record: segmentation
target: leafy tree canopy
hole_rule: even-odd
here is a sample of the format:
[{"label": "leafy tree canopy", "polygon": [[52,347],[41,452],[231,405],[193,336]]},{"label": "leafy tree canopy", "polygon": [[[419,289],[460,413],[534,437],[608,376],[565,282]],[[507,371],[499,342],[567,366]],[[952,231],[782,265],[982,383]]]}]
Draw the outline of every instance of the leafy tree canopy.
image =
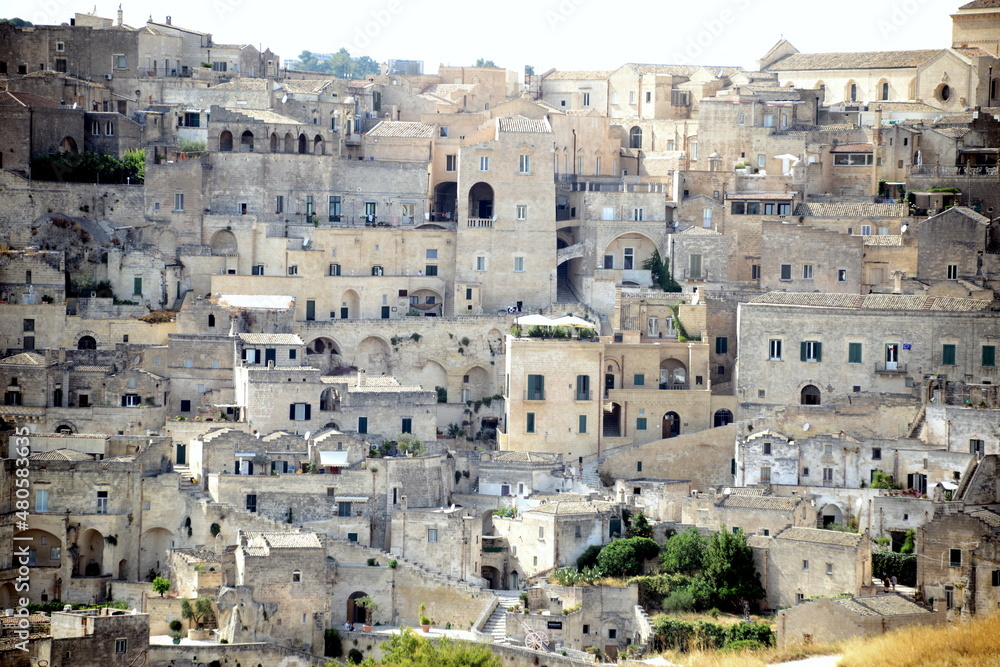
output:
[{"label": "leafy tree canopy", "polygon": [[9,18],[0,19],[0,25],[6,24],[15,27],[31,27],[34,25],[30,22],[16,17],[7,19]]},{"label": "leafy tree canopy", "polygon": [[481,58],[478,58],[475,64],[475,67],[497,67],[494,61]]},{"label": "leafy tree canopy", "polygon": [[625,577],[636,576],[642,573],[643,563],[647,559],[656,557],[659,552],[659,545],[651,539],[638,537],[615,540],[603,548],[597,558],[597,565],[606,576],[615,577]]},{"label": "leafy tree canopy", "polygon": [[352,57],[346,48],[342,48],[332,55],[316,54],[308,50],[304,50],[299,54],[298,59],[287,63],[290,69],[327,73],[339,78],[360,79],[365,79],[380,73],[379,64],[369,56]]},{"label": "leafy tree canopy", "polygon": [[723,525],[719,533],[713,533],[704,554],[702,575],[709,586],[713,588],[720,604],[739,609],[743,603],[751,604],[764,597],[765,593],[760,583],[760,579],[753,562],[753,553],[747,542],[746,536],[740,529],[733,533]]},{"label": "leafy tree canopy", "polygon": [[697,529],[692,527],[685,531],[671,537],[664,545],[660,555],[661,566],[666,573],[673,574],[685,574],[692,575],[701,571],[703,567],[703,558],[707,545],[707,540],[701,535]]},{"label": "leafy tree canopy", "polygon": [[[503,667],[500,658],[493,654],[486,645],[455,641],[445,638],[432,642],[419,636],[411,628],[404,628],[402,632],[383,644],[383,657],[376,663],[388,667]],[[365,667],[371,667],[376,664],[372,658],[368,658],[361,664]]]}]

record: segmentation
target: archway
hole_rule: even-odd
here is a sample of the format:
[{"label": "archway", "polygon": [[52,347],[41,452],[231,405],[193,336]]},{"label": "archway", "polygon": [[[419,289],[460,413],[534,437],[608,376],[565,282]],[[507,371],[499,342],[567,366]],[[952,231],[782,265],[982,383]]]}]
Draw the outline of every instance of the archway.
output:
[{"label": "archway", "polygon": [[350,623],[364,624],[366,621],[366,610],[356,604],[358,600],[368,595],[360,590],[351,594],[347,600],[346,621]]},{"label": "archway", "polygon": [[271,152],[274,153],[278,152],[279,146],[279,141],[278,137],[276,133],[272,133],[270,136],[269,147]]},{"label": "archway", "polygon": [[314,368],[318,368],[325,374],[329,374],[332,370],[343,366],[338,346],[331,338],[325,337],[320,337],[311,341],[306,348],[306,353],[308,360],[308,365]]},{"label": "archway", "polygon": [[688,380],[686,365],[677,359],[669,358],[662,361],[660,365],[660,371],[659,388],[662,390],[684,390],[688,389],[687,378]]},{"label": "archway", "polygon": [[60,144],[59,153],[78,153],[77,142],[70,136],[65,136],[62,140]]},{"label": "archway", "polygon": [[228,230],[219,230],[213,234],[210,243],[213,255],[232,255],[238,253],[238,243],[234,234]]},{"label": "archway", "polygon": [[629,148],[634,149],[642,149],[642,142],[643,132],[641,128],[637,126],[633,126],[629,132]]},{"label": "archway", "polygon": [[370,374],[375,375],[388,370],[391,349],[389,344],[381,338],[376,336],[369,336],[359,343],[355,357],[355,365],[366,370]]},{"label": "archway", "polygon": [[167,550],[173,547],[174,533],[164,528],[159,527],[147,530],[143,534],[140,546],[140,561],[139,572],[140,578],[145,577],[151,569],[161,573],[166,564]]},{"label": "archway", "polygon": [[411,302],[409,307],[422,315],[438,316],[443,314],[443,298],[439,292],[425,288],[410,292]]},{"label": "archway", "polygon": [[300,134],[298,138],[298,154],[306,154],[307,152],[308,140],[304,134]]},{"label": "archway", "polygon": [[821,509],[822,523],[823,527],[826,528],[833,524],[843,524],[843,511],[835,504],[828,504]]},{"label": "archway", "polygon": [[733,413],[727,409],[721,409],[716,411],[714,415],[713,427],[722,427],[733,423],[734,419]]},{"label": "archway", "polygon": [[475,218],[488,219],[493,217],[494,190],[488,183],[482,182],[478,182],[470,188],[469,195],[468,218]]},{"label": "archway", "polygon": [[801,390],[800,399],[800,405],[814,405],[816,406],[821,405],[821,392],[815,385],[807,385]]},{"label": "archway", "polygon": [[601,262],[601,266],[606,269],[623,270],[622,278],[623,282],[645,282],[647,287],[652,284],[651,275],[642,268],[647,259],[653,255],[654,251],[659,250],[658,246],[650,237],[640,233],[627,233],[614,238],[605,248]]},{"label": "archway", "polygon": [[122,559],[118,561],[117,574],[117,579],[121,580],[125,580],[128,578],[127,571],[127,559]]},{"label": "archway", "polygon": [[8,582],[0,586],[0,608],[5,609],[13,609],[19,606],[17,603],[20,597],[12,583]]},{"label": "archway", "polygon": [[[55,428],[55,433],[65,435],[69,435],[74,433],[74,429],[70,424],[62,423]],[[56,407],[60,406],[56,403]],[[60,389],[56,391],[61,391]]]},{"label": "archway", "polygon": [[219,150],[222,152],[231,152],[233,149],[233,136],[231,132],[225,129],[220,135],[219,140]]},{"label": "archway", "polygon": [[605,405],[603,412],[602,427],[603,437],[621,437],[621,417],[622,413],[621,406],[617,403],[613,402]]},{"label": "archway", "polygon": [[621,387],[620,374],[620,366],[617,360],[613,359],[608,359],[605,367],[604,386],[604,397],[607,398],[610,391]]},{"label": "archway", "polygon": [[324,155],[324,141],[321,135],[315,135],[313,142],[313,154],[320,155]]},{"label": "archway", "polygon": [[340,395],[337,389],[330,387],[323,391],[320,396],[320,411],[335,411],[339,408],[340,402]]},{"label": "archway", "polygon": [[679,436],[681,432],[681,421],[679,415],[675,412],[670,411],[663,415],[661,431],[661,437],[664,439],[674,438]]},{"label": "archway", "polygon": [[425,390],[430,390],[440,388],[447,390],[448,386],[448,374],[442,365],[435,361],[429,359],[419,373],[419,384]]},{"label": "archway", "polygon": [[481,569],[481,577],[487,581],[489,589],[494,590],[500,589],[501,585],[501,573],[497,568],[490,566],[483,566]]},{"label": "archway", "polygon": [[79,551],[78,560],[76,566],[76,576],[102,576],[104,572],[103,562],[105,542],[104,537],[100,532],[94,529],[89,529],[82,534],[78,543]]},{"label": "archway", "polygon": [[454,221],[456,217],[457,203],[457,183],[452,181],[438,183],[434,189],[433,208],[431,218],[432,221]]},{"label": "archway", "polygon": [[247,130],[242,133],[241,137],[240,152],[254,152],[254,136],[252,132]]},{"label": "archway", "polygon": [[339,315],[340,319],[352,319],[361,317],[360,306],[360,298],[357,292],[352,289],[348,289],[343,294],[341,298],[341,305]]},{"label": "archway", "polygon": [[[15,544],[24,544],[28,546],[29,554],[29,566],[34,567],[50,567],[57,568],[61,566],[62,544],[60,539],[51,533],[37,528],[15,534]],[[22,541],[21,538],[27,538]]]},{"label": "archway", "polygon": [[493,394],[493,384],[491,380],[490,375],[485,369],[479,366],[476,366],[467,371],[463,379],[463,387],[469,391],[470,399],[474,401]]},{"label": "archway", "polygon": [[294,152],[294,139],[292,133],[286,133],[284,137],[283,147],[285,153],[290,153]]},{"label": "archway", "polygon": [[97,346],[97,343],[94,337],[89,335],[84,335],[78,340],[77,345],[77,350],[96,350]]},{"label": "archway", "polygon": [[519,576],[518,571],[514,570],[509,573],[509,582],[510,590],[514,590],[518,589],[519,583]]}]

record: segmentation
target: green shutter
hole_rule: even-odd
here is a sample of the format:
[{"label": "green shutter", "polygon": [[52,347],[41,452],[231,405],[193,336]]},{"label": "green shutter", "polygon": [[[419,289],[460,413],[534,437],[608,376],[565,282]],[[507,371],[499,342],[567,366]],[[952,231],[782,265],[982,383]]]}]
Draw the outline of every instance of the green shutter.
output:
[{"label": "green shutter", "polygon": [[583,434],[587,433],[587,415],[579,415],[579,433]]},{"label": "green shutter", "polygon": [[982,366],[987,367],[992,367],[996,365],[996,347],[992,345],[984,345],[982,349]]},{"label": "green shutter", "polygon": [[818,363],[822,361],[822,343],[818,342],[814,343],[815,353],[815,359]]},{"label": "green shutter", "polygon": [[807,358],[807,342],[803,340],[800,344],[800,361],[806,362]]},{"label": "green shutter", "polygon": [[944,344],[942,350],[942,365],[951,366],[956,365],[956,345],[952,344]]},{"label": "green shutter", "polygon": [[858,364],[862,363],[862,343],[849,343],[849,356],[848,363]]},{"label": "green shutter", "polygon": [[637,418],[637,422],[636,429],[641,431],[647,429],[647,420],[644,416],[639,418]]},{"label": "green shutter", "polygon": [[528,412],[530,413],[526,413],[526,433],[535,433],[535,413]]},{"label": "green shutter", "polygon": [[134,277],[134,281],[133,294],[138,295],[142,294],[142,277]]},{"label": "green shutter", "polygon": [[634,377],[634,385],[637,386],[644,386],[644,374],[636,374]]}]

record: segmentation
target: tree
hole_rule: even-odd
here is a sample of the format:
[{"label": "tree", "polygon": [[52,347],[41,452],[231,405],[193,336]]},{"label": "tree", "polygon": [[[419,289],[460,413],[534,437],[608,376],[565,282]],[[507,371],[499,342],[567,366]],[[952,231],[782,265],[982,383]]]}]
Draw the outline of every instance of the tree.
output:
[{"label": "tree", "polygon": [[365,610],[366,625],[371,625],[375,614],[381,607],[381,604],[371,597],[366,595],[356,600],[355,604]]},{"label": "tree", "polygon": [[197,627],[201,626],[209,618],[213,615],[212,601],[207,597],[200,597],[195,600],[193,606],[188,598],[181,599],[181,612],[182,618],[191,622]]},{"label": "tree", "polygon": [[702,575],[709,586],[714,589],[716,598],[720,604],[739,609],[745,603],[753,603],[764,597],[765,593],[760,583],[760,578],[754,566],[752,549],[748,546],[745,533],[738,529],[734,534],[723,525],[720,531],[711,536],[704,554]]},{"label": "tree", "polygon": [[638,511],[628,528],[627,532],[629,537],[635,537],[652,538],[653,534],[652,527],[642,511]]},{"label": "tree", "polygon": [[155,592],[159,593],[160,597],[163,597],[165,592],[169,591],[171,587],[171,580],[158,576],[156,576],[152,581],[152,587]]},{"label": "tree", "polygon": [[682,292],[682,288],[672,277],[669,267],[669,258],[662,258],[657,248],[653,250],[653,254],[643,262],[642,268],[651,272],[652,281],[664,291],[673,293],[678,292]]},{"label": "tree", "polygon": [[486,60],[482,58],[478,58],[474,66],[477,67],[497,67],[493,60]]},{"label": "tree", "polygon": [[0,25],[5,24],[10,25],[14,27],[32,27],[33,23],[30,22],[17,17],[7,19],[0,19]]},{"label": "tree", "polygon": [[656,557],[659,552],[659,545],[651,539],[638,537],[615,540],[603,548],[597,558],[597,565],[605,576],[616,577],[623,577],[636,576],[642,573],[644,560]]},{"label": "tree", "polygon": [[596,566],[599,554],[603,547],[600,545],[590,545],[577,560],[576,563],[578,571],[583,571],[584,569],[591,568]]},{"label": "tree", "polygon": [[692,527],[685,531],[675,535],[665,542],[660,555],[660,564],[664,571],[671,574],[684,574],[693,575],[703,570],[703,559],[707,544],[707,540],[701,535],[697,529]]},{"label": "tree", "polygon": [[389,641],[382,644],[383,656],[378,663],[387,667],[501,667],[502,661],[484,645],[451,640],[446,637],[432,642],[419,636],[411,628],[404,628],[401,633],[392,637]]}]

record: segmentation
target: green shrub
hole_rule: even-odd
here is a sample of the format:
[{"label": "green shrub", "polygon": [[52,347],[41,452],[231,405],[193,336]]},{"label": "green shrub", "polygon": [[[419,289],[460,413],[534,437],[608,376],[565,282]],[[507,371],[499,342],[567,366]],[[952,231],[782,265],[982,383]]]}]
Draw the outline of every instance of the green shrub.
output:
[{"label": "green shrub", "polygon": [[324,657],[338,658],[343,654],[342,645],[342,641],[338,630],[334,628],[324,630]]},{"label": "green shrub", "polygon": [[741,640],[737,641],[731,642],[723,646],[721,650],[729,652],[758,651],[766,648],[764,645],[757,641],[753,640]]},{"label": "green shrub", "polygon": [[577,560],[576,564],[578,570],[582,571],[582,570],[596,566],[599,553],[600,553],[603,547],[600,545],[590,545]]},{"label": "green shrub", "polygon": [[897,576],[899,583],[905,586],[916,586],[916,568],[917,558],[916,554],[905,554],[879,549],[872,552],[872,571],[875,577],[881,577],[885,572],[892,576]]},{"label": "green shrub", "polygon": [[361,663],[363,659],[363,655],[361,651],[355,648],[351,648],[348,653],[348,663],[357,665]]},{"label": "green shrub", "polygon": [[660,550],[659,545],[652,539],[637,537],[616,540],[602,549],[597,558],[597,566],[606,576],[615,577],[628,577],[642,574],[644,561],[657,556]]}]

